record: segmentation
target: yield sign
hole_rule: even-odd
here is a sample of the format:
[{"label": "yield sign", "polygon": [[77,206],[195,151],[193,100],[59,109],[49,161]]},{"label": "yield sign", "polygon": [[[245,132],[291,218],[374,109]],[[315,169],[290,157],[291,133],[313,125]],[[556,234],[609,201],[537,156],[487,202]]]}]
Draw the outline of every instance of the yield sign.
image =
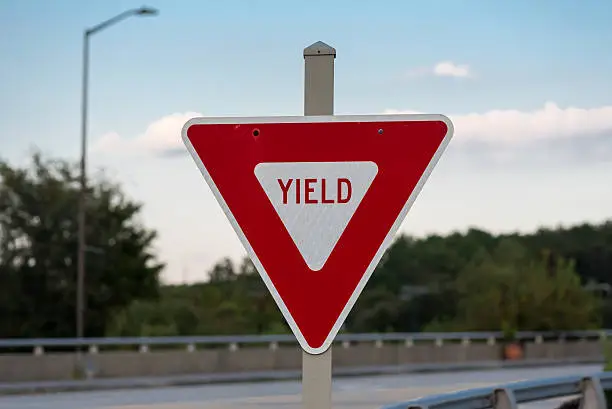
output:
[{"label": "yield sign", "polygon": [[185,124],[182,134],[184,142],[303,349],[308,353],[317,354],[327,350],[416,198],[423,185],[452,137],[453,127],[449,119],[440,115],[383,115],[379,116],[316,116],[253,118],[193,118]]}]

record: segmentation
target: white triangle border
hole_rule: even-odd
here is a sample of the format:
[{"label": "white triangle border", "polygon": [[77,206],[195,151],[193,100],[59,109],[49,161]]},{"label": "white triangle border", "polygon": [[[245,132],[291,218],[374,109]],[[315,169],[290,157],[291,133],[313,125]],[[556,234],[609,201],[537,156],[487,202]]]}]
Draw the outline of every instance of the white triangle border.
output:
[{"label": "white triangle border", "polygon": [[[454,132],[454,126],[448,117],[438,114],[385,114],[383,115],[345,115],[301,116],[247,117],[198,117],[188,120],[182,128],[181,137],[188,151],[195,162],[244,247],[297,339],[300,346],[306,353],[315,355],[323,353],[332,345],[333,341],[387,248],[392,242],[398,230],[423,187],[451,140]],[[309,345],[293,318],[242,230],[189,139],[186,133],[190,126],[200,124],[254,124],[277,123],[316,123],[339,122],[399,122],[402,121],[429,121],[444,122],[447,127],[447,132],[404,206],[368,266],[365,272],[339,316],[322,345],[316,349]]]}]

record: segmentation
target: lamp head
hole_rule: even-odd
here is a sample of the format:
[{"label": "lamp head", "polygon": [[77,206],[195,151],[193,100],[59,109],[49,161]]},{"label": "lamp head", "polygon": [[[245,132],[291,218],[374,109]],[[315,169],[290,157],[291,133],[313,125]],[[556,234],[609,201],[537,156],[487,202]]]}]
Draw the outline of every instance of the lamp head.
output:
[{"label": "lamp head", "polygon": [[145,6],[143,6],[138,9],[135,10],[135,14],[141,16],[156,16],[160,12],[156,9],[151,7]]}]

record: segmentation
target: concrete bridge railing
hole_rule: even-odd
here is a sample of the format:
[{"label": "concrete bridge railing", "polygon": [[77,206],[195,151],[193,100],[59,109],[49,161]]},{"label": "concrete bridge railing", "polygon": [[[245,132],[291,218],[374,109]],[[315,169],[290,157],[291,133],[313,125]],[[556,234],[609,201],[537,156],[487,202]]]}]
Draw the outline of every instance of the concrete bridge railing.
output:
[{"label": "concrete bridge railing", "polygon": [[[281,344],[297,344],[294,336],[290,334],[276,335],[203,336],[138,337],[70,338],[22,339],[0,339],[0,354],[8,350],[18,349],[22,351],[29,349],[36,355],[44,354],[46,349],[57,350],[85,348],[91,353],[96,353],[102,348],[118,349],[116,347],[138,347],[139,352],[146,353],[153,347],[164,349],[176,349],[183,348],[187,351],[193,351],[199,347],[215,347],[224,346],[231,350],[235,350],[242,346],[257,346],[268,345],[270,349],[275,349]],[[455,332],[451,333],[383,333],[339,334],[333,343],[341,345],[345,348],[357,343],[374,343],[380,346],[384,343],[403,343],[407,346],[411,346],[417,343],[433,343],[439,347],[446,343],[460,343],[467,345],[476,342],[494,345],[503,340],[503,334],[499,332]],[[605,339],[612,336],[612,330],[606,330],[578,331],[518,332],[515,337],[516,341],[540,344],[550,341],[563,342],[569,340],[591,341]]]},{"label": "concrete bridge railing", "polygon": [[571,376],[516,382],[498,386],[481,388],[430,396],[418,399],[385,406],[383,409],[518,409],[518,405],[557,398],[570,397],[579,397],[571,406],[576,409],[606,409],[612,406],[612,402],[606,402],[606,391],[612,390],[612,372],[602,372],[588,377],[578,376]]},{"label": "concrete bridge railing", "polygon": [[[234,377],[244,380],[281,373],[299,377],[302,359],[301,352],[294,336],[288,335],[273,335],[127,338],[51,339],[0,339],[0,383],[55,381],[71,381],[82,378],[121,379],[144,377],[166,377],[205,376],[209,379],[227,379]],[[340,334],[335,341],[332,356],[335,374],[369,374],[394,371],[469,369],[504,364],[504,342],[501,332],[476,332],[472,333],[397,333],[375,334]],[[601,362],[603,357],[603,341],[612,331],[521,332],[515,337],[522,345],[522,354],[516,362],[520,364],[579,363]],[[74,352],[78,349],[83,351],[81,358]]]}]

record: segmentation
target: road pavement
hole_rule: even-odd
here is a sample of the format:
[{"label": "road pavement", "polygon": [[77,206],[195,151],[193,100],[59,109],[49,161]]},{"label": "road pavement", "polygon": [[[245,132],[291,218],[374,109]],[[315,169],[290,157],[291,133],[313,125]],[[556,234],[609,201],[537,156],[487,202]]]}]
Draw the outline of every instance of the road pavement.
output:
[{"label": "road pavement", "polygon": [[[59,393],[36,395],[0,397],[0,409],[239,409],[293,409],[300,408],[301,384],[294,381],[280,382],[242,383],[132,390]],[[577,365],[577,366],[538,368],[520,368],[497,370],[442,373],[412,374],[341,378],[334,380],[333,391],[334,409],[374,409],[391,403],[412,399],[431,394],[498,384],[528,379],[576,374],[590,374],[601,370],[601,365]],[[554,408],[559,401],[524,405],[524,409],[539,409]]]}]

